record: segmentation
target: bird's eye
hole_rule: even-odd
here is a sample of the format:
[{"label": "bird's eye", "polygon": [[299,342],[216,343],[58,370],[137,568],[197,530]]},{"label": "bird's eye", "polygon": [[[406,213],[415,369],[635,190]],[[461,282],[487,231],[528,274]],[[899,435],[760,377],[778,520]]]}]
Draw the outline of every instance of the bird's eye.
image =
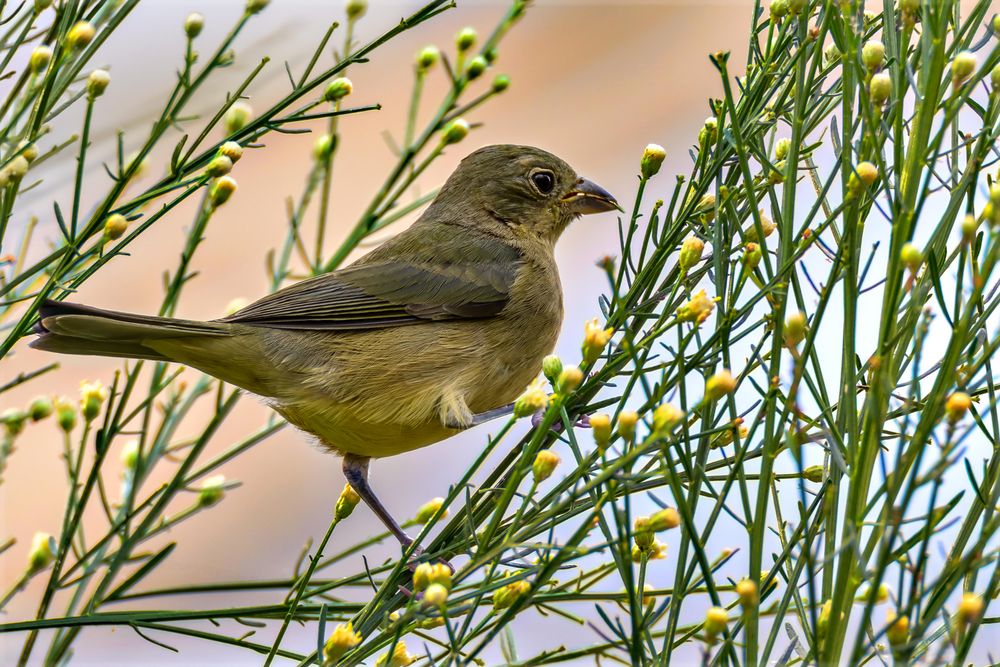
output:
[{"label": "bird's eye", "polygon": [[550,194],[555,185],[555,178],[551,171],[540,170],[531,174],[530,179],[539,192],[543,194]]}]

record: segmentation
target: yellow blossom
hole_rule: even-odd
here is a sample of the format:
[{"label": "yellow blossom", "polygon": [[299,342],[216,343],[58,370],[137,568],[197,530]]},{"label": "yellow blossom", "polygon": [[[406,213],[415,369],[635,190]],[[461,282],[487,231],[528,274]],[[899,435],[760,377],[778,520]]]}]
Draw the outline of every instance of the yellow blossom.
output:
[{"label": "yellow blossom", "polygon": [[680,322],[693,322],[700,324],[704,322],[712,312],[715,306],[714,300],[710,299],[704,289],[701,289],[692,296],[690,300],[680,306],[677,311],[677,317]]},{"label": "yellow blossom", "polygon": [[324,667],[335,665],[337,661],[348,651],[359,644],[362,639],[361,635],[353,630],[352,623],[349,622],[345,624],[338,624],[328,638],[324,645],[323,651]]},{"label": "yellow blossom", "polygon": [[582,352],[584,361],[588,364],[592,364],[598,359],[610,340],[614,328],[605,328],[600,325],[598,318],[594,318],[585,324],[585,333],[582,345]]}]

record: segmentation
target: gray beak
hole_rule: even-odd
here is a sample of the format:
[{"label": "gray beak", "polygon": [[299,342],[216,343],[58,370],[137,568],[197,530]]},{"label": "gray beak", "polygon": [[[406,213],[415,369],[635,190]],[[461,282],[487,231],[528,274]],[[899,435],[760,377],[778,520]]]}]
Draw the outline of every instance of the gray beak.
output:
[{"label": "gray beak", "polygon": [[580,215],[599,213],[615,210],[622,210],[615,198],[603,188],[589,180],[581,178],[570,192],[565,195],[562,199],[573,212]]}]

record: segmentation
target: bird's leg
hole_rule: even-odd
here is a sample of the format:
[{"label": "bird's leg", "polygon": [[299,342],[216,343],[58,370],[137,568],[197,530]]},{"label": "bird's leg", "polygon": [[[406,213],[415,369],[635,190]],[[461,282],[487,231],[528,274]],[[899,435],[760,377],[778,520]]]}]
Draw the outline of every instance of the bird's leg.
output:
[{"label": "bird's leg", "polygon": [[[343,457],[343,471],[346,479],[353,489],[366,504],[378,517],[400,543],[404,551],[410,548],[413,543],[413,539],[407,535],[394,519],[375,494],[368,481],[368,470],[370,458],[347,454]],[[445,559],[439,558],[435,561],[445,564],[454,574],[455,568]],[[414,561],[423,554],[421,547],[415,547],[413,551]],[[416,563],[412,561],[409,565],[411,570],[415,569]]]},{"label": "bird's leg", "polygon": [[[357,456],[352,454],[346,454],[343,459],[343,471],[346,479],[353,489],[396,538],[405,550],[414,542],[401,528],[375,494],[368,481],[368,471],[370,458]],[[419,556],[421,551],[417,550],[415,555]]]}]

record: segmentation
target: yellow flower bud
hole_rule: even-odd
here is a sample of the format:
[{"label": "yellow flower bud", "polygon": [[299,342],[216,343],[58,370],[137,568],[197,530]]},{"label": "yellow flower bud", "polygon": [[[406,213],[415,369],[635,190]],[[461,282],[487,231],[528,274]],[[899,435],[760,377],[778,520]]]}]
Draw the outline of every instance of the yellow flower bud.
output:
[{"label": "yellow flower bud", "polygon": [[685,415],[684,411],[670,403],[663,403],[654,410],[653,417],[653,427],[656,432],[669,431],[683,420]]},{"label": "yellow flower bud", "polygon": [[408,652],[405,642],[401,640],[396,643],[394,650],[390,653],[381,654],[376,663],[376,667],[406,667],[416,661],[416,657]]},{"label": "yellow flower bud", "polygon": [[67,433],[73,430],[76,424],[77,418],[77,412],[75,407],[66,397],[61,397],[55,400],[56,419],[59,426],[63,431]]},{"label": "yellow flower bud", "polygon": [[772,185],[778,185],[784,183],[785,178],[784,174],[786,166],[786,161],[782,160],[775,163],[768,173],[768,183]]},{"label": "yellow flower bud", "polygon": [[878,169],[872,162],[862,162],[855,166],[855,172],[850,175],[848,186],[848,196],[852,197],[860,194],[867,188],[871,188],[878,177]]},{"label": "yellow flower bud", "polygon": [[632,558],[634,563],[640,563],[645,556],[646,561],[660,560],[666,557],[667,546],[654,537],[648,547],[642,547],[635,545],[632,550]]},{"label": "yellow flower bud", "polygon": [[756,583],[748,579],[742,579],[735,585],[735,590],[740,600],[740,603],[744,610],[754,607],[759,603],[759,592]]},{"label": "yellow flower bud", "polygon": [[654,534],[650,526],[650,517],[637,517],[633,524],[633,538],[635,547],[642,551],[648,550],[652,545],[655,539]]},{"label": "yellow flower bud", "polygon": [[560,462],[560,457],[553,451],[546,449],[538,452],[532,466],[533,476],[536,483],[548,479],[552,474]]},{"label": "yellow flower bud", "polygon": [[451,571],[448,566],[442,563],[421,563],[414,571],[413,579],[414,589],[420,591],[425,589],[432,584],[436,584],[444,587],[450,591],[452,584],[452,576]]},{"label": "yellow flower bud", "polygon": [[242,157],[244,148],[240,144],[234,141],[226,141],[219,147],[218,154],[227,158],[234,164]]},{"label": "yellow flower bud", "polygon": [[247,103],[243,101],[235,101],[226,112],[224,118],[224,123],[227,134],[233,134],[241,130],[248,125],[252,118],[253,114],[252,107]]},{"label": "yellow flower bud", "polygon": [[456,47],[461,53],[469,50],[476,44],[478,37],[477,33],[473,27],[464,27],[456,36]]},{"label": "yellow flower bud", "polygon": [[54,538],[49,534],[42,532],[36,532],[33,537],[31,548],[28,557],[28,571],[32,574],[39,572],[49,566],[54,561],[56,545]]},{"label": "yellow flower bud", "polygon": [[361,499],[359,495],[348,482],[344,487],[335,506],[335,519],[342,520],[350,516],[356,506],[360,503]]},{"label": "yellow flower bud", "polygon": [[748,270],[753,270],[758,266],[762,258],[762,253],[758,244],[754,243],[746,243],[742,260]]},{"label": "yellow flower bud", "polygon": [[29,69],[33,74],[38,74],[44,71],[48,66],[51,60],[53,54],[52,49],[44,45],[34,48],[29,58]]},{"label": "yellow flower bud", "polygon": [[888,72],[880,72],[872,77],[869,86],[869,93],[871,100],[875,105],[880,106],[888,99],[891,94],[892,86],[891,77]]},{"label": "yellow flower bud", "polygon": [[699,131],[698,138],[699,145],[704,146],[710,144],[715,143],[718,133],[718,120],[714,117],[708,117]]},{"label": "yellow flower bud", "polygon": [[96,33],[95,27],[90,23],[86,21],[79,21],[71,27],[67,34],[67,43],[70,49],[77,49],[82,48],[89,44],[93,39]]},{"label": "yellow flower bud", "polygon": [[464,139],[468,134],[470,130],[470,126],[468,122],[462,118],[457,118],[449,123],[442,132],[442,142],[446,145],[450,145],[458,143]]},{"label": "yellow flower bud", "polygon": [[716,198],[714,194],[707,193],[700,198],[696,207],[696,212],[700,213],[706,221],[712,221],[715,216],[715,210]]},{"label": "yellow flower bud", "polygon": [[887,613],[887,623],[889,624],[886,632],[886,636],[894,651],[898,651],[908,643],[910,630],[909,618],[905,616],[897,616],[895,611],[889,610]]},{"label": "yellow flower bud", "polygon": [[609,415],[602,413],[597,413],[589,416],[589,422],[595,442],[601,450],[607,447],[610,443],[612,429]]},{"label": "yellow flower bud", "polygon": [[569,366],[564,368],[559,377],[557,384],[557,390],[564,395],[572,393],[582,382],[584,378],[582,371],[577,366]]},{"label": "yellow flower bud", "polygon": [[558,380],[558,378],[562,372],[563,366],[561,359],[557,355],[553,354],[545,357],[542,362],[542,371],[544,376],[554,385]]},{"label": "yellow flower bud", "polygon": [[345,12],[349,20],[356,20],[361,18],[366,12],[368,8],[368,0],[348,0],[345,6]]},{"label": "yellow flower bud", "polygon": [[779,22],[787,15],[789,11],[788,0],[772,0],[770,4],[769,11],[772,20]]},{"label": "yellow flower bud", "polygon": [[18,182],[25,176],[30,166],[29,161],[22,155],[17,155],[2,169],[2,174],[5,178],[4,186],[8,182]]},{"label": "yellow flower bud", "polygon": [[704,289],[701,289],[692,296],[690,300],[680,306],[677,310],[677,317],[679,322],[692,322],[697,324],[701,324],[709,317],[713,310],[715,305],[715,301],[708,297]]},{"label": "yellow flower bud", "polygon": [[344,624],[338,624],[325,642],[323,649],[323,663],[324,667],[333,667],[340,658],[352,648],[358,645],[362,639],[361,635],[353,630],[352,623],[350,622]]},{"label": "yellow flower bud", "polygon": [[900,259],[912,272],[916,273],[922,264],[924,259],[922,251],[915,245],[911,243],[905,243],[900,252]]},{"label": "yellow flower bud", "polygon": [[738,433],[741,440],[747,439],[749,432],[749,428],[743,425],[743,418],[736,418],[730,422],[730,427],[720,432],[712,441],[710,446],[714,449],[720,447],[725,446],[733,442]]},{"label": "yellow flower bud", "polygon": [[803,470],[802,477],[808,481],[816,483],[821,483],[826,473],[825,469],[823,465],[814,465],[808,467]]},{"label": "yellow flower bud", "polygon": [[7,433],[12,437],[18,436],[23,430],[29,416],[27,412],[14,408],[10,408],[0,414],[0,424],[3,424]]},{"label": "yellow flower bud", "polygon": [[681,518],[677,510],[671,507],[667,507],[652,514],[649,518],[649,527],[652,531],[657,532],[674,529],[679,526],[681,522]]},{"label": "yellow flower bud", "polygon": [[505,74],[500,74],[493,78],[491,85],[491,89],[493,93],[500,93],[509,88],[511,81],[509,76]]},{"label": "yellow flower bud", "polygon": [[885,58],[885,45],[880,41],[876,40],[872,40],[865,43],[862,48],[862,62],[869,71],[876,72],[882,68]]},{"label": "yellow flower bud", "polygon": [[313,156],[315,160],[322,162],[326,161],[332,153],[337,143],[337,138],[324,134],[319,137],[316,141],[313,148]]},{"label": "yellow flower bud", "polygon": [[207,164],[205,171],[206,174],[214,178],[222,177],[229,173],[233,167],[233,163],[231,159],[223,155],[217,155]]},{"label": "yellow flower bud", "polygon": [[959,623],[965,625],[977,620],[982,616],[985,606],[983,599],[977,594],[970,592],[965,592],[959,604],[957,615]]},{"label": "yellow flower bud", "polygon": [[613,328],[602,328],[597,317],[585,323],[585,333],[582,345],[582,353],[584,362],[588,364],[592,364],[597,361],[609,341],[614,330]]},{"label": "yellow flower bud", "polygon": [[421,50],[417,56],[416,62],[418,70],[426,71],[432,68],[440,60],[440,51],[436,46],[430,45]]},{"label": "yellow flower bud", "polygon": [[[429,522],[442,507],[444,504],[444,498],[440,497],[435,497],[420,506],[415,516],[415,521],[420,524],[425,524]],[[447,511],[444,511],[441,518],[447,517]]]},{"label": "yellow flower bud", "polygon": [[128,224],[128,220],[121,214],[116,213],[111,215],[105,220],[104,231],[104,235],[107,240],[116,240],[122,237],[127,230]]},{"label": "yellow flower bud", "polygon": [[781,161],[787,157],[791,144],[791,140],[786,137],[778,140],[775,147],[775,161]]},{"label": "yellow flower bud", "polygon": [[666,152],[664,148],[657,144],[649,144],[645,148],[640,161],[640,170],[643,179],[648,179],[658,173],[666,157]]},{"label": "yellow flower bud", "polygon": [[956,54],[951,65],[952,77],[954,85],[959,85],[967,80],[975,71],[978,64],[976,55],[970,51],[963,51]]},{"label": "yellow flower bud", "polygon": [[140,444],[137,439],[132,439],[124,444],[120,453],[119,459],[123,467],[128,471],[134,470],[138,462]]},{"label": "yellow flower bud", "polygon": [[945,406],[945,411],[950,422],[955,423],[962,419],[970,409],[972,405],[971,397],[965,392],[955,392],[948,397]]},{"label": "yellow flower bud", "polygon": [[212,206],[217,207],[222,205],[228,201],[237,188],[237,182],[231,176],[223,176],[213,182],[209,189],[209,199]]},{"label": "yellow flower bud", "polygon": [[324,93],[324,99],[328,102],[335,102],[349,95],[353,92],[353,84],[351,80],[345,77],[339,77],[329,83]]},{"label": "yellow flower bud", "polygon": [[256,14],[260,12],[268,6],[270,0],[247,0],[246,5],[246,10],[247,14]]},{"label": "yellow flower bud", "polygon": [[617,425],[619,434],[627,441],[632,441],[635,436],[636,426],[640,417],[635,411],[629,410],[624,410],[618,415]]},{"label": "yellow flower bud", "polygon": [[423,601],[430,606],[439,608],[445,605],[449,594],[449,589],[437,583],[428,585],[424,593]]},{"label": "yellow flower bud", "polygon": [[486,59],[482,56],[475,56],[469,63],[466,69],[466,76],[471,81],[479,78],[486,70],[488,66]]},{"label": "yellow flower bud", "polygon": [[493,605],[494,609],[499,610],[508,608],[512,606],[516,603],[530,591],[530,585],[527,581],[519,580],[506,585],[496,590],[493,596]]},{"label": "yellow flower bud", "polygon": [[968,213],[963,220],[961,228],[963,238],[967,243],[971,243],[975,238],[978,228],[978,222],[975,216]]},{"label": "yellow flower bud", "polygon": [[225,492],[226,477],[220,474],[206,478],[202,483],[198,493],[197,504],[200,507],[208,507],[216,504],[223,499]]},{"label": "yellow flower bud", "polygon": [[[760,211],[760,223],[764,238],[768,237],[773,233],[776,228],[776,224]],[[755,222],[751,221],[744,231],[744,239],[749,242],[755,242],[759,241]]]},{"label": "yellow flower bud", "polygon": [[687,270],[699,262],[701,258],[704,247],[704,242],[700,239],[694,236],[690,236],[683,241],[678,258],[678,264],[682,270]]},{"label": "yellow flower bud", "polygon": [[38,396],[31,401],[27,410],[28,415],[33,422],[38,422],[50,416],[54,410],[53,401],[47,396]]},{"label": "yellow flower bud", "polygon": [[200,34],[204,26],[204,17],[199,13],[195,12],[188,15],[185,20],[183,25],[184,31],[188,38],[194,39],[196,37]]},{"label": "yellow flower bud", "polygon": [[996,65],[991,72],[991,83],[993,91],[992,91],[995,95],[1000,89],[1000,65]]},{"label": "yellow flower bud", "polygon": [[724,632],[727,626],[728,620],[728,613],[725,608],[713,606],[709,608],[706,614],[704,625],[705,634],[710,637],[714,637]]},{"label": "yellow flower bud", "polygon": [[736,386],[736,381],[728,369],[723,369],[709,378],[706,383],[705,395],[708,400],[717,400],[727,395],[735,390]]},{"label": "yellow flower bud", "polygon": [[542,389],[542,383],[541,379],[536,379],[531,383],[521,395],[515,400],[513,413],[515,417],[519,418],[531,415],[544,409],[548,406],[549,398],[548,394]]},{"label": "yellow flower bud", "polygon": [[799,311],[789,316],[785,322],[784,331],[784,338],[785,342],[788,347],[796,347],[806,336],[808,328],[808,319],[805,313]]},{"label": "yellow flower bud", "polygon": [[102,403],[107,399],[108,393],[100,381],[89,382],[85,381],[81,383],[81,413],[87,422],[93,421],[99,415]]}]

